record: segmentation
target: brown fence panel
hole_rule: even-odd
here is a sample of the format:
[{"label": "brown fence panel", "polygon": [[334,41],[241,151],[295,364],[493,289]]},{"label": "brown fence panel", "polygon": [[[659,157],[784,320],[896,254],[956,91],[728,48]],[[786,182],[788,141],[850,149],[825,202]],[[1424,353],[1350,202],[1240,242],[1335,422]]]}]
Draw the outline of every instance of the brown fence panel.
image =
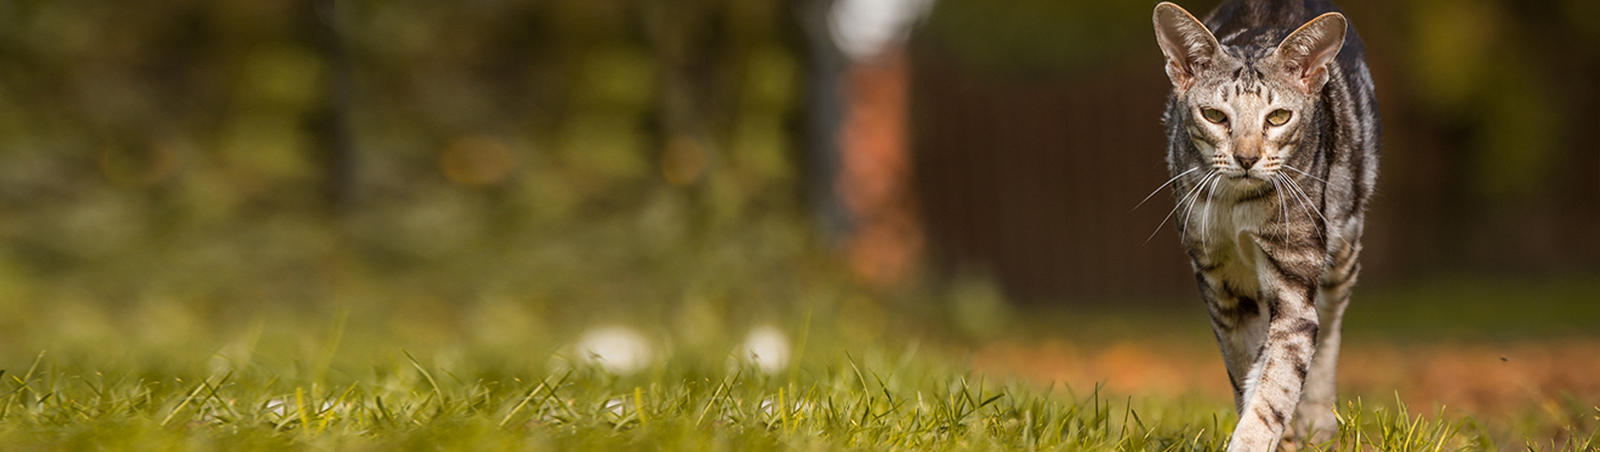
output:
[{"label": "brown fence panel", "polygon": [[1111,296],[1163,297],[1192,292],[1194,281],[1171,224],[1161,224],[1173,204],[1170,194],[1161,193],[1135,211],[1140,200],[1166,180],[1163,131],[1160,123],[1167,83],[1160,71],[1112,70],[1084,79],[1027,79],[980,75],[924,58],[914,68],[912,93],[917,188],[934,258],[946,270],[993,273],[1016,298],[1035,300]]}]

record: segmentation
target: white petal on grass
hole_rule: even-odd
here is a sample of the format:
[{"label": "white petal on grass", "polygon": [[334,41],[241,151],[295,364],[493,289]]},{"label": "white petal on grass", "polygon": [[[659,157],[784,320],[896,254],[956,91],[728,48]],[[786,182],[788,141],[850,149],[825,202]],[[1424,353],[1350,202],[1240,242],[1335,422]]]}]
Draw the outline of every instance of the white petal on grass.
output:
[{"label": "white petal on grass", "polygon": [[638,371],[647,365],[651,359],[652,351],[646,339],[633,329],[619,326],[595,328],[584,334],[578,343],[576,352],[581,360],[597,365],[617,374],[628,374]]},{"label": "white petal on grass", "polygon": [[749,360],[757,365],[764,371],[770,374],[776,373],[786,369],[789,362],[791,353],[788,338],[782,331],[775,327],[769,326],[762,326],[752,330],[747,337],[742,348],[741,357]]},{"label": "white petal on grass", "polygon": [[[786,406],[787,410],[792,413],[796,413],[807,412],[815,410],[815,404],[796,400],[789,400]],[[761,400],[758,408],[765,414],[770,416],[782,414],[777,412],[778,404],[776,400],[770,398]]]},{"label": "white petal on grass", "polygon": [[[297,411],[291,412],[291,410],[298,410],[297,406],[292,398],[273,398],[268,400],[263,406],[262,412],[272,414],[281,420],[287,420],[293,415],[298,415]],[[336,406],[333,401],[329,400],[322,403],[318,412],[327,412],[333,410]],[[346,403],[336,407],[344,409],[348,409],[351,404]]]},{"label": "white petal on grass", "polygon": [[275,415],[280,419],[285,418],[288,414],[288,409],[292,406],[288,400],[281,398],[268,399],[264,407],[264,411]]},{"label": "white petal on grass", "polygon": [[614,416],[620,417],[624,415],[625,411],[633,408],[626,398],[618,397],[616,398],[608,399],[604,404],[603,409],[610,412]]}]

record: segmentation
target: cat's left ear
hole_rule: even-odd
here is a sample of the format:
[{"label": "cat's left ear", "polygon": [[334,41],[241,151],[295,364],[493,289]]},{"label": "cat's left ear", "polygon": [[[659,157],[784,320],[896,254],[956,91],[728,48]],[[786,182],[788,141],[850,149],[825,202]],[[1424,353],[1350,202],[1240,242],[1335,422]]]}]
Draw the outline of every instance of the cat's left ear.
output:
[{"label": "cat's left ear", "polygon": [[1317,17],[1303,25],[1283,40],[1274,52],[1273,57],[1278,60],[1283,70],[1301,90],[1307,94],[1318,92],[1328,80],[1328,66],[1341,49],[1344,43],[1347,27],[1347,20],[1341,13],[1331,12]]}]

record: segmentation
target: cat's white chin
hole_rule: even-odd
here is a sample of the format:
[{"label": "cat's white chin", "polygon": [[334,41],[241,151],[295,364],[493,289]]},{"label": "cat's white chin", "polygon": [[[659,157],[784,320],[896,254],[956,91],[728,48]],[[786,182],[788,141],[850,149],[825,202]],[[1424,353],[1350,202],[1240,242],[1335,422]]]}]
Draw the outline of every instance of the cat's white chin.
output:
[{"label": "cat's white chin", "polygon": [[1260,184],[1270,183],[1275,173],[1271,172],[1255,170],[1251,170],[1231,177],[1234,180],[1240,183],[1247,183],[1253,186]]},{"label": "cat's white chin", "polygon": [[1248,172],[1225,176],[1223,184],[1227,186],[1230,192],[1236,193],[1254,191],[1259,189],[1263,186],[1271,183],[1270,179],[1271,175],[1252,172]]}]

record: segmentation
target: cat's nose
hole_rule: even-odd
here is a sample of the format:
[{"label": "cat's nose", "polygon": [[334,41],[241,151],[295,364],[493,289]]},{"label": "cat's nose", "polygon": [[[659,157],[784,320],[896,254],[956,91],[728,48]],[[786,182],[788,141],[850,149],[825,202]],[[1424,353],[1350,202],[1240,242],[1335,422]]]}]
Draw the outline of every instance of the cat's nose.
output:
[{"label": "cat's nose", "polygon": [[1259,156],[1249,156],[1235,155],[1234,157],[1242,169],[1249,169],[1259,160]]}]

